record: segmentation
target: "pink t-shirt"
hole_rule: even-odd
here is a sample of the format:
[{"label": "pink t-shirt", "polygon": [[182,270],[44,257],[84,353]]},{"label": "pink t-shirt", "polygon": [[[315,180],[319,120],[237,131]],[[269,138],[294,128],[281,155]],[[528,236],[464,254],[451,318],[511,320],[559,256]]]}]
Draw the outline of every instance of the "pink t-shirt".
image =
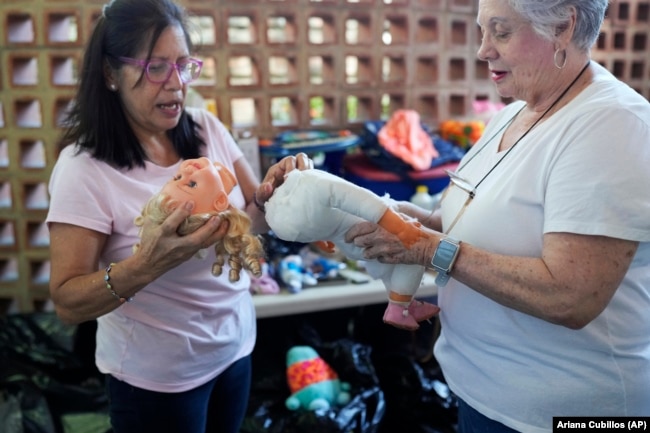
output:
[{"label": "pink t-shirt", "polygon": [[[98,319],[96,362],[99,370],[137,387],[160,392],[181,392],[201,385],[219,374],[235,361],[252,352],[256,336],[255,310],[249,290],[250,280],[248,274],[242,271],[239,282],[229,283],[227,263],[221,276],[215,277],[210,271],[216,255],[210,247],[205,258],[196,257],[171,270],[138,292],[133,302],[127,303]],[[134,220],[148,199],[160,189],[176,172],[180,162],[165,168],[146,162],[146,168],[116,169],[91,157],[85,152],[75,155],[73,146],[68,146],[61,153],[54,167],[50,181],[51,201],[47,221],[77,225],[109,235],[99,260],[102,268],[112,262],[118,263],[132,254],[132,246],[140,240]],[[201,133],[206,143],[205,156],[221,163],[234,172],[234,162],[243,155],[224,126],[207,111],[187,108],[187,112],[203,127]],[[235,187],[229,197],[232,205],[243,209],[245,200],[239,187]]]}]

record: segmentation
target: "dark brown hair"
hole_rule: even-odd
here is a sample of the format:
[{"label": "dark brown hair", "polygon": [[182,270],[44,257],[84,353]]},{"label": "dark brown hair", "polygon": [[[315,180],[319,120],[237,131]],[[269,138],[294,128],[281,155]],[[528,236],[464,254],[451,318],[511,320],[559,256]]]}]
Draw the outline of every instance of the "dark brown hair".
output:
[{"label": "dark brown hair", "polygon": [[[170,0],[114,0],[104,6],[102,14],[97,21],[86,47],[77,92],[65,122],[67,128],[64,132],[60,144],[60,148],[75,143],[78,151],[87,150],[95,158],[117,167],[130,169],[136,166],[145,167],[145,152],[129,125],[118,95],[106,87],[104,69],[105,61],[115,70],[123,66],[118,57],[133,57],[148,45],[148,58],[162,32],[170,26],[179,25],[183,31],[190,51],[193,47],[188,31],[187,16],[182,8]],[[184,111],[177,126],[167,132],[178,154],[184,159],[200,157],[200,148],[205,145],[199,134],[200,126]]]}]

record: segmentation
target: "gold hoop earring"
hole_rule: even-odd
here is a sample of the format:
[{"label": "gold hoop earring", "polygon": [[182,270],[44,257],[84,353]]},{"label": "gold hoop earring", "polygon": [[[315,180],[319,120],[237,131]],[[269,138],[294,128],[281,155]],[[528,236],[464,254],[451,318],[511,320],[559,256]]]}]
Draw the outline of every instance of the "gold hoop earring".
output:
[{"label": "gold hoop earring", "polygon": [[[561,50],[559,48],[555,51],[554,55],[554,59],[553,57],[555,67],[559,69],[563,69],[566,65],[567,59],[567,54],[566,50]],[[561,51],[565,52],[564,53],[563,61],[561,65],[559,64],[558,63],[558,55]]]}]

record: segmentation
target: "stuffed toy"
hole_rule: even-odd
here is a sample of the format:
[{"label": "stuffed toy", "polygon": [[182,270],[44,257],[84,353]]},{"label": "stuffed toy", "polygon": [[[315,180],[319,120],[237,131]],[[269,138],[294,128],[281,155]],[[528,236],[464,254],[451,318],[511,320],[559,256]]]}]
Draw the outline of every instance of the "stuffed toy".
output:
[{"label": "stuffed toy", "polygon": [[272,274],[271,266],[265,261],[261,259],[261,276],[250,275],[251,282],[249,290],[253,294],[260,294],[264,295],[271,294],[277,294],[281,291],[278,283],[275,279]]},{"label": "stuffed toy", "polygon": [[[211,272],[216,276],[221,275],[226,256],[230,267],[229,280],[233,282],[239,280],[241,268],[245,268],[258,278],[262,274],[260,261],[264,255],[263,247],[260,238],[250,233],[251,220],[245,212],[230,205],[228,195],[237,184],[235,176],[224,166],[218,162],[212,163],[208,158],[202,157],[183,161],[174,177],[164,185],[160,192],[151,197],[135,221],[136,226],[142,227],[146,217],[159,224],[180,204],[191,198],[196,204],[191,215],[181,225],[178,230],[179,235],[185,235],[194,231],[204,224],[211,216],[217,214],[229,223],[228,231],[223,239],[215,244],[216,259]],[[138,250],[140,244],[135,244],[134,251]]]},{"label": "stuffed toy", "polygon": [[303,261],[301,256],[296,254],[292,254],[282,258],[279,263],[278,268],[278,274],[281,281],[287,288],[290,293],[297,293],[301,291],[304,286],[315,286],[318,282],[317,278],[311,273],[311,271],[303,266]]},{"label": "stuffed toy", "polygon": [[339,272],[347,267],[346,264],[334,259],[326,257],[313,251],[307,246],[298,251],[302,259],[304,266],[310,270],[310,271],[317,280],[333,279],[339,277]]},{"label": "stuffed toy", "polygon": [[293,346],[287,353],[287,382],[292,394],[286,399],[285,404],[288,409],[293,411],[301,409],[307,410],[328,409],[335,404],[345,404],[350,401],[349,384],[340,381],[337,374],[318,354],[311,346]]},{"label": "stuffed toy", "polygon": [[426,170],[430,168],[433,159],[439,156],[430,136],[421,126],[419,113],[414,110],[401,109],[396,111],[381,129],[377,135],[378,142],[389,152],[410,165],[415,170]]},{"label": "stuffed toy", "polygon": [[[278,237],[284,240],[304,243],[317,242],[326,252],[333,252],[336,247],[350,259],[364,260],[363,249],[344,241],[344,235],[351,226],[365,220],[376,223],[397,236],[408,248],[422,235],[419,222],[408,221],[390,207],[393,203],[388,197],[382,198],[368,190],[322,170],[313,169],[303,171],[293,170],[287,174],[284,183],[275,189],[272,196],[265,204],[265,218],[270,227]],[[405,330],[415,330],[419,328],[418,322],[429,319],[440,311],[434,304],[413,300],[414,296],[421,283],[425,268],[419,265],[385,264],[375,260],[367,260],[366,268],[371,277],[381,279],[388,293],[388,305],[383,318],[384,322]]]}]

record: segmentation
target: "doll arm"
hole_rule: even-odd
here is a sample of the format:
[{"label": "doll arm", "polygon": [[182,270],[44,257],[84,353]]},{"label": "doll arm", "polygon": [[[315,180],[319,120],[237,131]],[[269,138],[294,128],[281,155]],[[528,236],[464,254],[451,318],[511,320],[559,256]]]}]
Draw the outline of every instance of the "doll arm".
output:
[{"label": "doll arm", "polygon": [[407,245],[412,245],[420,235],[419,224],[405,221],[400,215],[390,208],[390,202],[371,191],[354,184],[342,178],[321,170],[313,169],[303,171],[295,170],[289,173],[283,185],[276,189],[266,205],[266,220],[273,231],[283,239],[292,241],[309,242],[320,240],[322,246],[329,247],[325,240],[336,243],[343,238],[343,234],[355,223],[364,220],[379,224],[387,230],[396,235]]},{"label": "doll arm", "polygon": [[[407,221],[389,206],[386,199],[380,197],[371,191],[334,175],[329,175],[328,187],[318,190],[329,193],[329,205],[351,214],[358,216],[363,219],[376,223],[386,230],[396,235],[406,247],[410,247],[423,235],[420,230],[421,223],[414,221]],[[323,185],[323,181],[318,184]]]},{"label": "doll arm", "polygon": [[410,248],[420,237],[424,236],[420,229],[421,225],[418,221],[406,221],[397,213],[390,208],[388,208],[382,217],[377,223],[381,227],[398,237],[407,248]]},{"label": "doll arm", "polygon": [[321,241],[317,241],[315,242],[315,246],[322,251],[326,253],[334,253],[336,247],[334,243],[330,241],[326,241],[322,240]]}]

